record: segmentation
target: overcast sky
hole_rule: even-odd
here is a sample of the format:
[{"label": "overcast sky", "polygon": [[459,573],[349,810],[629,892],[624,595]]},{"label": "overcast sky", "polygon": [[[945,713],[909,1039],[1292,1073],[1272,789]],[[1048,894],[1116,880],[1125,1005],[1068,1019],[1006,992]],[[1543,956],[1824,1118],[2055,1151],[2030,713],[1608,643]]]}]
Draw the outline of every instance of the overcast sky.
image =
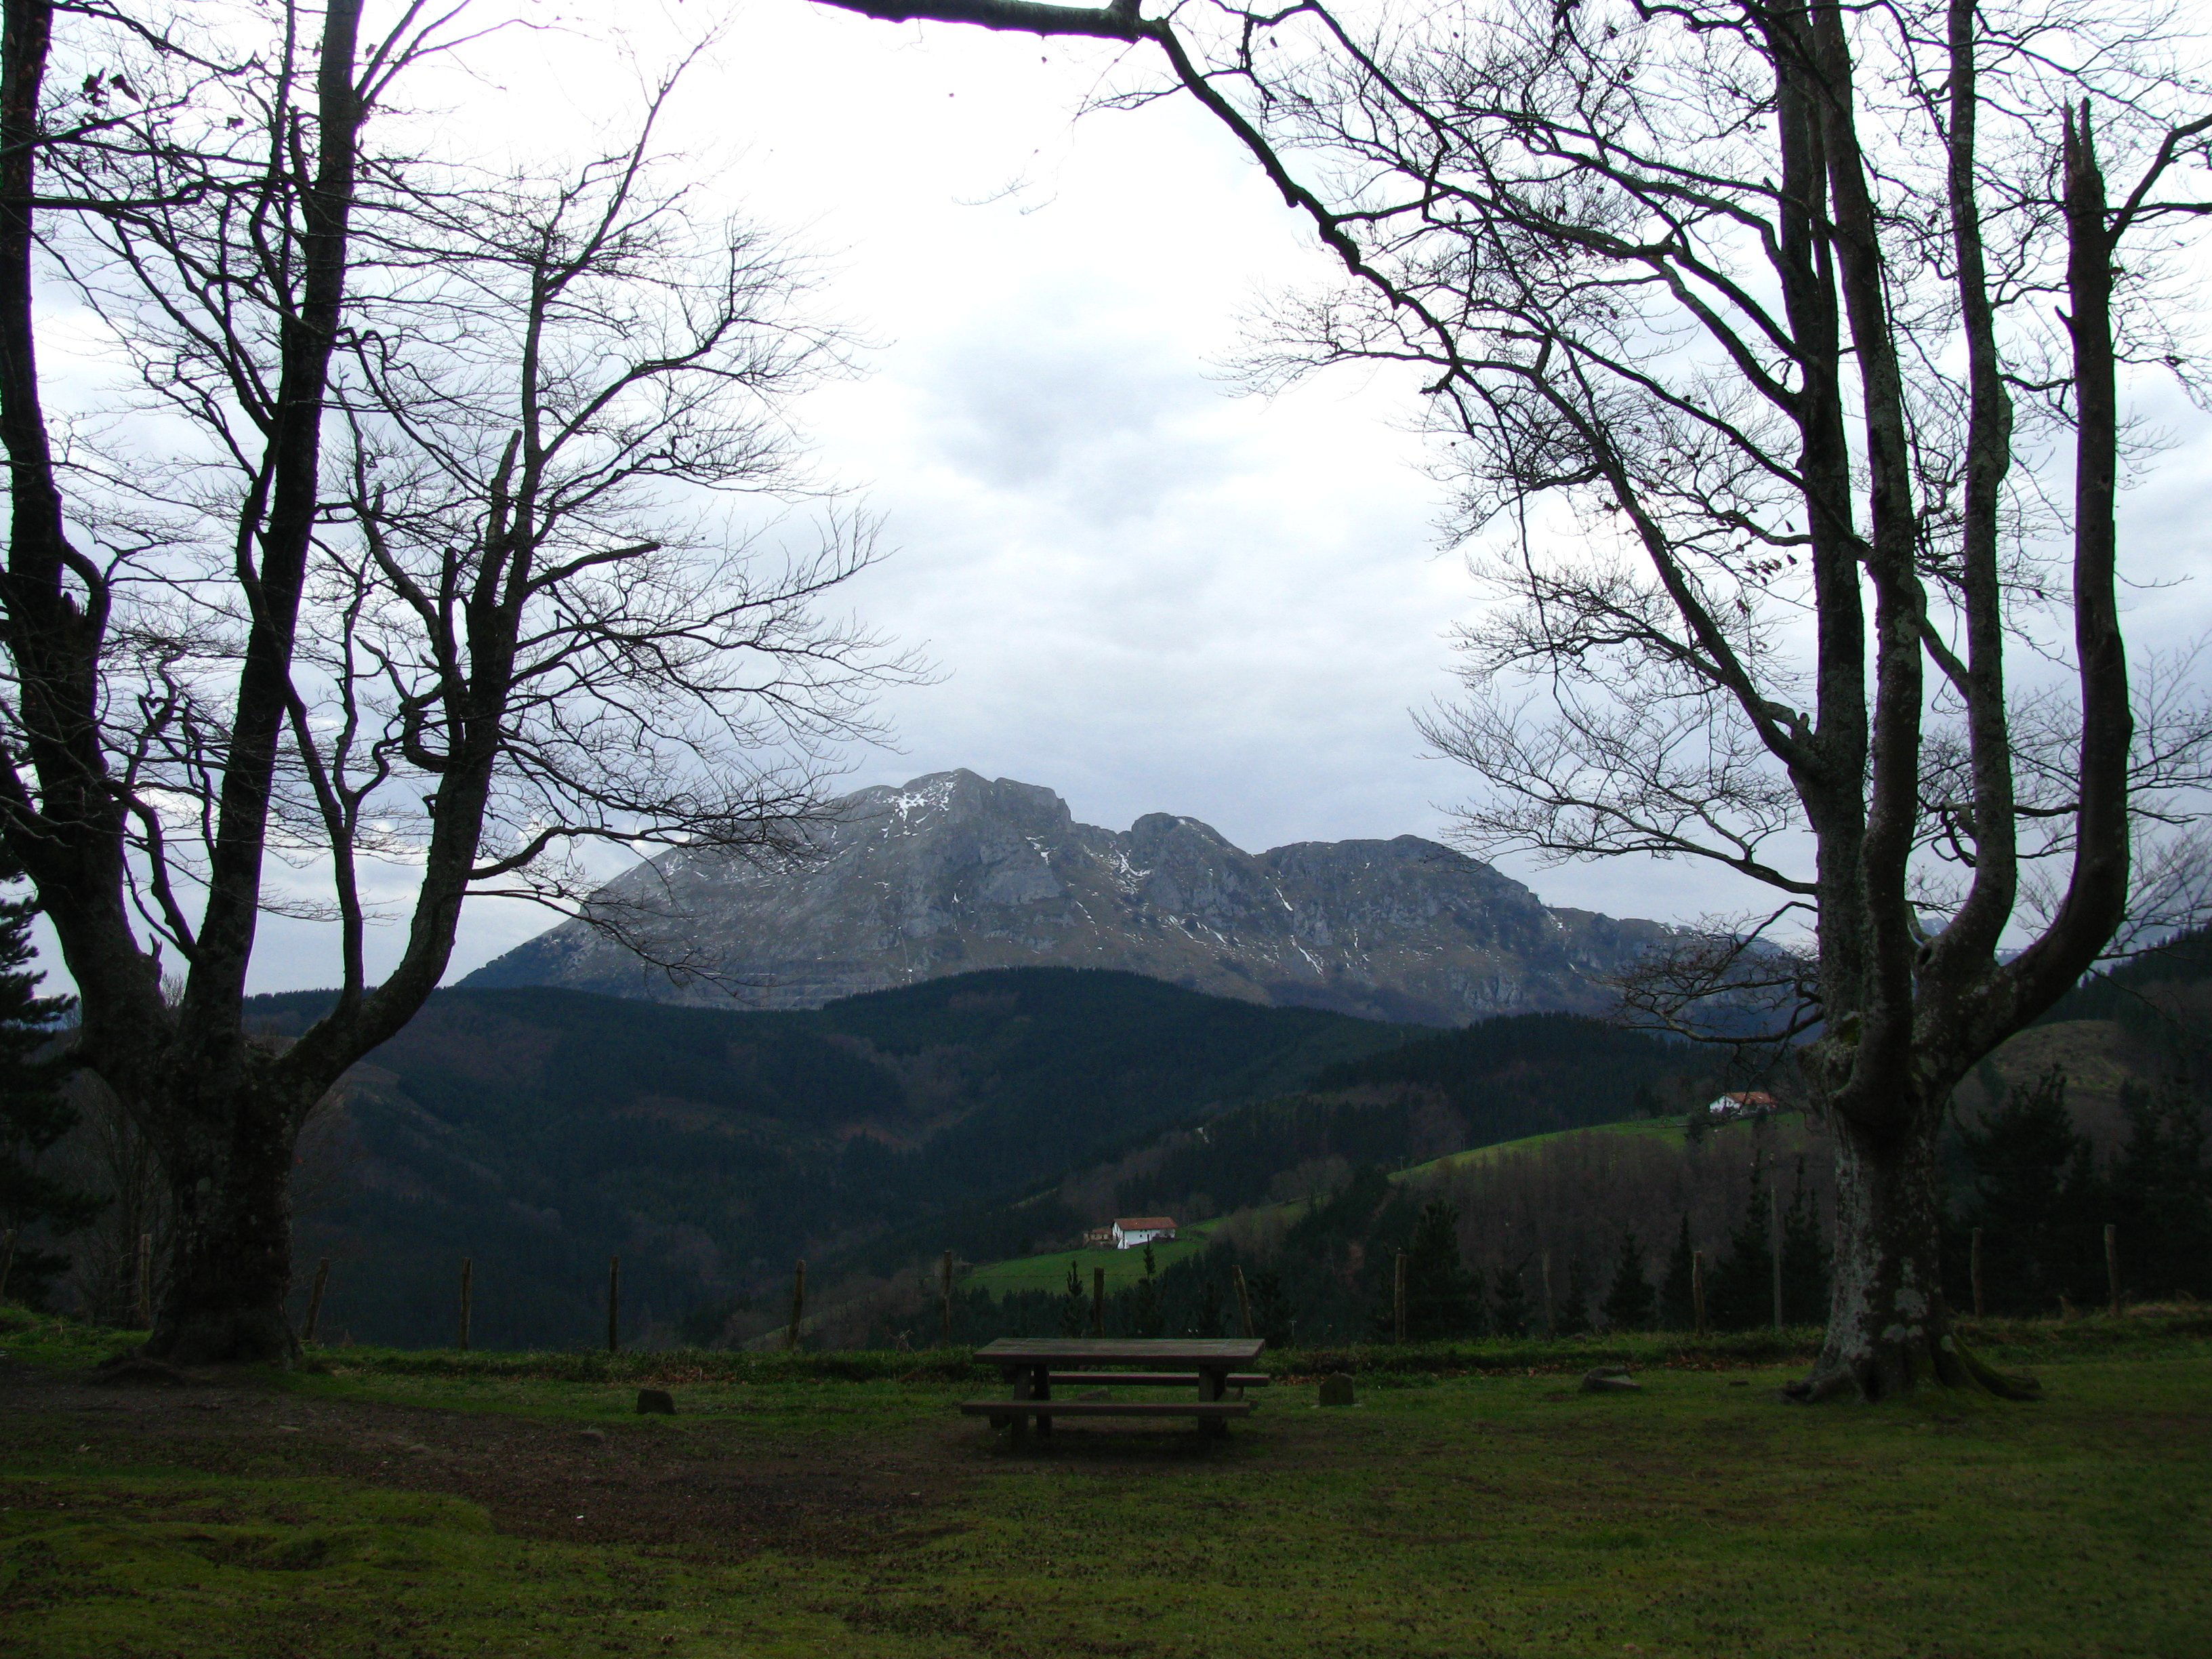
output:
[{"label": "overcast sky", "polygon": [[[1437,547],[1437,490],[1422,474],[1409,388],[1347,374],[1271,400],[1238,394],[1224,376],[1243,313],[1272,289],[1328,277],[1313,242],[1221,131],[1182,104],[1074,118],[1112,53],[945,26],[883,26],[789,0],[613,9],[594,2],[566,8],[580,27],[471,54],[500,77],[480,88],[443,88],[456,131],[487,155],[554,151],[596,118],[620,124],[632,79],[603,40],[607,16],[624,19],[628,46],[649,66],[722,14],[727,27],[678,100],[671,135],[732,200],[830,257],[833,308],[869,340],[858,377],[817,396],[807,410],[824,466],[882,516],[895,556],[851,591],[858,611],[931,657],[943,678],[887,700],[900,749],[855,756],[854,787],[959,767],[1054,787],[1081,819],[1120,829],[1152,810],[1192,815],[1249,849],[1297,840],[1439,833],[1467,779],[1424,754],[1408,712],[1450,690],[1449,630],[1475,603],[1459,558]],[[2186,422],[2158,483],[2131,497],[2139,570],[2185,574],[2212,548],[2202,502],[2212,447]],[[1668,919],[1722,907],[1729,890],[1683,865],[1514,870],[1549,901]],[[253,972],[258,990],[331,983],[334,958],[319,931],[272,921]],[[456,977],[545,925],[541,913],[477,902],[463,922]],[[2143,637],[2176,640],[2203,627],[2202,592],[2186,586],[2144,596]]]},{"label": "overcast sky", "polygon": [[[886,699],[898,748],[854,756],[854,787],[961,767],[1055,788],[1080,819],[1119,829],[1154,810],[1200,817],[1241,846],[1439,831],[1459,779],[1422,753],[1408,711],[1445,690],[1449,628],[1469,599],[1459,559],[1437,553],[1435,487],[1422,475],[1403,390],[1351,375],[1270,399],[1241,394],[1226,376],[1243,312],[1277,286],[1329,275],[1310,238],[1219,133],[1181,106],[1075,118],[1114,54],[947,27],[884,26],[785,0],[731,8],[722,37],[680,93],[668,131],[734,202],[829,257],[830,306],[866,340],[856,377],[820,392],[805,410],[825,469],[882,517],[892,557],[849,590],[860,614],[927,653],[940,678]],[[574,141],[575,111],[623,119],[623,78],[601,47],[551,37],[500,55],[500,83],[458,106],[483,143],[528,153]],[[329,982],[331,957],[318,931],[272,920],[254,974],[258,989]],[[544,926],[542,912],[478,902],[464,921],[455,977]],[[689,4],[639,11],[627,45],[654,64],[711,14]],[[1623,910],[1661,908],[1648,889],[1550,877],[1539,887]]]}]

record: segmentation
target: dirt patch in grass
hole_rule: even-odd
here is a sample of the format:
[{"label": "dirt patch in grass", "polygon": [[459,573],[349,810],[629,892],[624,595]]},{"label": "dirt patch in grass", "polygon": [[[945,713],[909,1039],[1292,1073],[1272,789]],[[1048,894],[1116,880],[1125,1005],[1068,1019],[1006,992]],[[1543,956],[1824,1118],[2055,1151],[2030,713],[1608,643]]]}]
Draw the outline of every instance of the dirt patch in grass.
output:
[{"label": "dirt patch in grass", "polygon": [[[268,1478],[337,1476],[381,1486],[454,1496],[483,1506],[499,1532],[580,1544],[623,1544],[725,1560],[769,1549],[799,1554],[846,1553],[880,1548],[891,1533],[910,1537],[933,1509],[955,1497],[963,1477],[904,1435],[895,1444],[763,1447],[760,1433],[709,1418],[604,1425],[306,1395],[256,1379],[197,1375],[186,1388],[112,1386],[93,1376],[0,1363],[0,1460],[20,1470],[83,1457],[88,1466],[161,1465],[224,1475]],[[15,1501],[35,1508],[40,1499],[32,1484]]]}]

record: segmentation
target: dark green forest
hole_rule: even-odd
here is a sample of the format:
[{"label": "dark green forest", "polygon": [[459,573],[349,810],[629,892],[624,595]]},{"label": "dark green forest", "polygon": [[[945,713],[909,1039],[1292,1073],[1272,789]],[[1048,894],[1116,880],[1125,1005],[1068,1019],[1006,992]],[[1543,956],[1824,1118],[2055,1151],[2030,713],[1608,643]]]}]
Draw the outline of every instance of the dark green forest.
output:
[{"label": "dark green forest", "polygon": [[944,1249],[979,1262],[1029,1254],[1114,1214],[1166,1212],[1195,1220],[1340,1182],[1352,1168],[1368,1164],[1388,1169],[1536,1133],[1682,1110],[1709,1089],[1711,1057],[1672,1041],[1622,1030],[1580,1015],[1547,1013],[1504,1017],[1317,1067],[1303,1089],[1231,1106],[1182,1127],[1133,1136],[1088,1168],[1079,1167],[1050,1185],[991,1202],[963,1206],[887,1234],[842,1260],[849,1268],[882,1274]]},{"label": "dark green forest", "polygon": [[[1232,1237],[1109,1299],[1109,1329],[1134,1334],[1139,1323],[1195,1333],[1212,1330],[1241,1267],[1270,1340],[1346,1341],[1387,1332],[1396,1254],[1408,1254],[1411,1339],[1522,1334],[1546,1316],[1539,1247],[1460,1212],[1467,1200],[1494,1206],[1549,1188],[1537,1205],[1550,1237],[1582,1243],[1553,1251],[1550,1321],[1563,1334],[1595,1324],[1685,1328],[1692,1323],[1691,1254],[1704,1251],[1708,1325],[1749,1329],[1772,1319],[1774,1249],[1779,1244],[1785,1319],[1817,1323],[1826,1308],[1830,1220],[1820,1146],[1787,1156],[1736,1129],[1733,1161],[1693,1142],[1678,1153],[1592,1163],[1589,1146],[1537,1148],[1482,1182],[1412,1188],[1386,1179],[1442,1104],[1473,1112],[1464,1139],[1472,1146],[1626,1115],[1618,1109],[1574,1121],[1581,1076],[1611,1073],[1611,1100],[1668,1115],[1713,1085],[1695,1054],[1559,1016],[1492,1022],[1329,1069],[1315,1079],[1316,1095],[1255,1103],[1165,1142],[1156,1164],[1120,1188],[1125,1210],[1172,1208],[1176,1194],[1222,1194],[1224,1209],[1286,1195],[1264,1172],[1348,1161],[1279,1237],[1256,1253]],[[1942,1165],[1946,1295],[1962,1310],[1974,1307],[1971,1239],[1983,1233],[1983,1306],[1990,1315],[2042,1315],[2102,1307],[2110,1296],[2104,1229],[2112,1224],[2124,1301],[2212,1297],[2212,1167],[2207,1167],[2207,984],[2212,984],[2212,933],[2187,934],[2079,988],[2042,1022],[2112,1021],[2130,1077],[2120,1091],[2121,1139],[2100,1158],[2069,1109],[2063,1072],[1986,1083],[1987,1105],[1946,1132]],[[967,1297],[957,1316],[972,1336],[1049,1334],[1073,1318],[1071,1302],[1037,1295]],[[1680,1185],[1680,1166],[1718,1163],[1724,1192],[1691,1194]],[[1388,1079],[1423,1085],[1414,1098],[1376,1092]]]},{"label": "dark green forest", "polygon": [[[1692,1251],[1704,1250],[1706,1323],[1713,1330],[1754,1329],[1772,1321],[1777,1248],[1784,1322],[1817,1325],[1827,1308],[1831,1224],[1804,1156],[1788,1166],[1754,1156],[1740,1162],[1723,1224],[1694,1229],[1687,1209],[1663,1238],[1617,1224],[1615,1249],[1553,1254],[1547,1285],[1535,1249],[1477,1255],[1464,1248],[1461,1211],[1443,1183],[1394,1182],[1373,1163],[1356,1168],[1341,1187],[1298,1206],[1295,1220],[1257,1250],[1235,1235],[1108,1297],[1108,1334],[1218,1334],[1236,1330],[1233,1273],[1244,1273],[1259,1332],[1275,1344],[1387,1340],[1394,1334],[1395,1258],[1407,1256],[1407,1340],[1577,1334],[1594,1328],[1691,1328]],[[2130,1086],[2124,1097],[2129,1133],[2112,1158],[2100,1165],[2066,1110],[2064,1077],[2053,1073],[2008,1089],[1979,1128],[1962,1131],[1944,1202],[1947,1295],[1961,1311],[1974,1309],[1969,1245],[1973,1229],[1983,1230],[1984,1310],[1991,1315],[2044,1316],[2102,1308],[2109,1294],[2103,1229],[2115,1224],[2124,1302],[2212,1298],[2212,1168],[2206,1165],[2205,1114],[2180,1087]],[[1066,1295],[969,1293],[955,1308],[959,1340],[1088,1330],[1089,1300],[1073,1285]],[[1502,1179],[1541,1180],[1547,1148],[1517,1155],[1522,1167]],[[1601,1213],[1619,1197],[1595,1185],[1583,1195]],[[896,1340],[895,1320],[871,1333],[878,1341]]]},{"label": "dark green forest", "polygon": [[[623,1257],[626,1341],[728,1340],[773,1322],[794,1257],[809,1258],[815,1285],[908,1283],[944,1250],[975,1263],[1061,1248],[1113,1213],[1165,1212],[1193,1220],[1273,1205],[1272,1232],[1241,1228],[1113,1299],[1112,1328],[1207,1329],[1226,1316],[1231,1270],[1241,1267],[1270,1329],[1315,1341],[1375,1334],[1400,1250],[1413,1274],[1416,1328],[1446,1335],[1512,1331],[1546,1311],[1559,1328],[1686,1320],[1687,1250],[1705,1253],[1710,1322],[1721,1329],[1771,1317],[1771,1187],[1781,1199],[1785,1301],[1792,1318],[1815,1319],[1824,1302],[1828,1154],[1809,1128],[1718,1146],[1587,1136],[1407,1184],[1387,1174],[1467,1149],[1639,1118],[1680,1119],[1727,1083],[1712,1052],[1570,1015],[1509,1016],[1448,1033],[1212,998],[1133,975],[1016,969],[949,978],[795,1013],[685,1008],[549,989],[447,991],[356,1073],[304,1142],[299,1185],[301,1310],[318,1259],[333,1263],[321,1335],[416,1346],[452,1341],[459,1261],[471,1261],[479,1346],[578,1346],[602,1340],[608,1258]],[[1982,1231],[1984,1304],[1995,1314],[2099,1306],[2106,1296],[2103,1226],[2119,1222],[2124,1295],[2212,1295],[2212,1178],[2205,1170],[2205,1032],[2212,942],[2193,934],[2077,989],[2050,1019],[2108,1023],[2130,1079],[2093,1146],[2057,1074],[1984,1080],[1944,1144],[1947,1293],[1972,1306],[1971,1237]],[[1071,1316],[1065,1296],[962,1294],[955,1316],[967,1335],[1058,1330]],[[67,1241],[27,1233],[12,1293],[65,1296]],[[255,1023],[270,1042],[301,1029],[326,998],[302,994],[257,1000]],[[919,1328],[912,1309],[843,1335],[888,1341]],[[56,1127],[76,1114],[40,1106]]]},{"label": "dark green forest", "polygon": [[[342,1106],[308,1143],[325,1197],[302,1211],[297,1245],[303,1285],[319,1256],[333,1260],[325,1331],[410,1346],[449,1340],[459,1261],[472,1260],[476,1340],[485,1346],[574,1346],[599,1330],[609,1257],[621,1254],[631,1324],[643,1336],[702,1306],[732,1306],[799,1254],[842,1249],[1015,1188],[1244,1097],[1294,1086],[1325,1066],[1405,1041],[1410,1030],[1316,1011],[1267,1007],[1201,995],[1129,974],[1046,969],[987,972],[851,999],[811,1012],[750,1012],[678,1007],[550,989],[444,992],[350,1079]],[[254,1013],[276,1039],[311,1019],[323,997],[307,994],[258,1000]]]}]

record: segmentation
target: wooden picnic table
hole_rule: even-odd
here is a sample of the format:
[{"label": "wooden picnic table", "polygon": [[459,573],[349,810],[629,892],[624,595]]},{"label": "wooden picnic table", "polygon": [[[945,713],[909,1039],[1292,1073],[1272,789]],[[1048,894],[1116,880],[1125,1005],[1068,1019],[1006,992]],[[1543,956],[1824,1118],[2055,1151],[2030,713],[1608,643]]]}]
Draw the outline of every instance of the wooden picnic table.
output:
[{"label": "wooden picnic table", "polygon": [[[976,1358],[998,1366],[1010,1386],[1007,1398],[962,1402],[963,1414],[989,1417],[994,1426],[1010,1426],[1017,1440],[1024,1437],[1032,1421],[1039,1435],[1048,1435],[1054,1417],[1194,1417],[1204,1435],[1224,1436],[1230,1418],[1250,1415],[1255,1405],[1241,1397],[1245,1388],[1266,1386],[1265,1375],[1237,1370],[1254,1364],[1265,1345],[1263,1339],[1000,1339],[977,1351]],[[1189,1401],[1066,1400],[1053,1395],[1054,1383],[1114,1387],[1195,1387],[1195,1398]],[[1233,1387],[1240,1397],[1225,1397]]]}]

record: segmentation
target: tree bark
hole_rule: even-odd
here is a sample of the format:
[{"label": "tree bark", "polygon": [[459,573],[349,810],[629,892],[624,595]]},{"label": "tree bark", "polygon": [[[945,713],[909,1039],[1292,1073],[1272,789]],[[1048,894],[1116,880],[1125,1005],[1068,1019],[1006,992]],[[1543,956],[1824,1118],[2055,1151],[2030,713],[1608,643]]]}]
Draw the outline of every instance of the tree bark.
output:
[{"label": "tree bark", "polygon": [[1811,1376],[1791,1391],[1801,1399],[1818,1399],[1850,1389],[1871,1401],[1906,1391],[1920,1380],[1942,1375],[1942,1346],[1948,1339],[1948,1314],[1942,1296],[1936,1206],[1935,1135],[1928,1113],[1910,1109],[1894,1115],[1899,1127],[1893,1133],[1876,1133],[1839,1115],[1835,1121],[1837,1168],[1835,1274],[1825,1346]]},{"label": "tree bark", "polygon": [[1786,1390],[1791,1398],[1808,1402],[1850,1395],[1869,1403],[1895,1397],[1927,1381],[1950,1386],[1979,1386],[2008,1398],[2033,1398],[2039,1392],[2032,1382],[1993,1371],[1960,1344],[1942,1289],[1938,1222],[1936,1147],[1943,1114],[1917,1103],[1894,1115],[1895,1132],[1875,1132],[1838,1115],[1834,1121],[1837,1166],[1835,1270],[1824,1349],[1809,1376]]},{"label": "tree bark", "polygon": [[167,1279],[146,1352],[173,1364],[265,1363],[289,1364],[300,1351],[285,1309],[291,1282],[291,1211],[289,1181],[299,1116],[288,1099],[247,1077],[207,1087],[156,1118],[167,1127],[162,1149],[175,1212]]}]

